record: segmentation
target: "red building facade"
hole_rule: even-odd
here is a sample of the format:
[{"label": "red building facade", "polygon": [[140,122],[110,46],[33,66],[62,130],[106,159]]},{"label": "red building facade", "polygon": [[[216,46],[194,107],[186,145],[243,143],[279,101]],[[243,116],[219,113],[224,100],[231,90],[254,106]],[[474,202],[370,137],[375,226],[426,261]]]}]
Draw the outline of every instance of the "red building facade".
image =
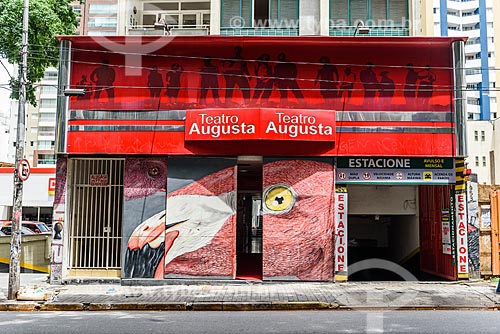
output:
[{"label": "red building facade", "polygon": [[[58,183],[55,217],[63,228],[60,238],[55,240],[52,273],[55,282],[67,276],[85,274],[86,270],[116,270],[122,278],[159,278],[180,277],[322,280],[347,279],[347,228],[349,185],[412,186],[418,194],[419,209],[414,208],[420,235],[421,270],[451,278],[457,278],[455,239],[449,242],[451,250],[438,255],[450,268],[431,266],[423,254],[445,245],[444,239],[428,241],[435,232],[418,217],[432,216],[429,220],[441,219],[445,210],[454,217],[452,189],[456,182],[455,159],[463,156],[463,115],[456,102],[463,40],[450,38],[314,38],[188,37],[62,37],[60,89],[70,95],[72,89],[84,89],[84,95],[60,98],[58,121]],[[429,199],[436,193],[443,205]]]}]

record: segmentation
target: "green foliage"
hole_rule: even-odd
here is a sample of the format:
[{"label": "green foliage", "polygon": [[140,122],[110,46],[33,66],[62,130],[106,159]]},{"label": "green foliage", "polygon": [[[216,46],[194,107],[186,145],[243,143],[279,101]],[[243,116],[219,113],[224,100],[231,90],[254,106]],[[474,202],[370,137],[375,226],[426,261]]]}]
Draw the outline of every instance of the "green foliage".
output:
[{"label": "green foliage", "polygon": [[[58,35],[73,35],[78,24],[76,16],[70,4],[73,0],[29,0],[28,58],[27,71],[27,101],[33,105],[36,105],[33,84],[43,79],[45,68],[58,65]],[[22,29],[23,13],[23,0],[0,0],[0,51],[12,64],[20,64],[21,60]],[[18,99],[19,82],[16,78],[10,81],[12,91],[11,98]]]}]

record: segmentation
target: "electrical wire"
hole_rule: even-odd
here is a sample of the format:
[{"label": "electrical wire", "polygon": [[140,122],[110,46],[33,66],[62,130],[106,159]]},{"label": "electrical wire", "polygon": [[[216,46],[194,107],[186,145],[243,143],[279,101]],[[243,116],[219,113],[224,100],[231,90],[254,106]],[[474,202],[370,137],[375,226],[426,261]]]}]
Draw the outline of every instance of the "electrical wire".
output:
[{"label": "electrical wire", "polygon": [[[228,76],[235,77],[240,77],[250,79],[264,79],[279,80],[293,80],[301,82],[335,83],[339,84],[346,83],[358,84],[356,83],[364,84],[359,81],[329,80],[296,77],[296,78],[269,76],[261,76],[240,74],[217,73],[196,71],[183,70],[182,73],[188,73],[202,75],[208,75],[228,77]],[[124,69],[139,69],[152,70],[153,67],[127,65],[117,64],[119,65],[111,64],[107,64],[108,67]],[[447,92],[456,88],[452,85],[440,85],[432,84],[432,91],[439,92],[437,91]],[[72,60],[72,63],[76,63],[90,65],[101,66],[103,63],[96,62],[80,61]],[[113,85],[114,88],[134,88],[138,89],[145,88],[147,89],[156,87],[144,86],[119,86]],[[418,88],[419,84],[411,84],[401,83],[404,87]],[[171,69],[167,67],[154,67],[160,71],[170,71]],[[323,88],[319,87],[317,88],[301,88],[301,90],[322,90]],[[389,83],[376,83],[378,85],[376,86],[393,85]],[[191,88],[193,89],[202,90],[206,88]],[[401,89],[396,89],[393,91],[406,91]],[[34,60],[39,58],[30,57]],[[372,85],[375,83],[367,83]],[[359,89],[363,91],[367,89]],[[408,90],[412,91],[415,89],[410,89]],[[224,87],[219,89],[224,90]],[[205,89],[211,89],[210,87]],[[377,88],[372,90],[378,90]]]}]

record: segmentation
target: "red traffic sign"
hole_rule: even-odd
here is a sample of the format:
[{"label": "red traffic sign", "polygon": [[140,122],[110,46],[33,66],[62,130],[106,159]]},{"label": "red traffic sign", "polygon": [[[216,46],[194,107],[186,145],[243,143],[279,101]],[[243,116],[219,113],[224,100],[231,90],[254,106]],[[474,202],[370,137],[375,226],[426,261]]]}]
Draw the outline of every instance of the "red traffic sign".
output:
[{"label": "red traffic sign", "polygon": [[25,181],[29,178],[30,174],[30,165],[28,160],[27,159],[23,159],[19,161],[17,168],[17,172],[19,177],[21,181]]}]

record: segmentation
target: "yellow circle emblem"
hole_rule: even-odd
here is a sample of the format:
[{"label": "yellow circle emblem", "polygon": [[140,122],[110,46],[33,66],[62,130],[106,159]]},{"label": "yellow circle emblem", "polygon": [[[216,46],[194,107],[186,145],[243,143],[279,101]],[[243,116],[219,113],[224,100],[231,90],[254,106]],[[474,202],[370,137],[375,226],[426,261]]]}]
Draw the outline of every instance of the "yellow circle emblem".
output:
[{"label": "yellow circle emblem", "polygon": [[289,211],[292,207],[295,202],[295,195],[293,191],[290,186],[284,185],[277,185],[271,187],[267,189],[264,195],[265,204],[265,208],[272,213],[279,213]]}]

